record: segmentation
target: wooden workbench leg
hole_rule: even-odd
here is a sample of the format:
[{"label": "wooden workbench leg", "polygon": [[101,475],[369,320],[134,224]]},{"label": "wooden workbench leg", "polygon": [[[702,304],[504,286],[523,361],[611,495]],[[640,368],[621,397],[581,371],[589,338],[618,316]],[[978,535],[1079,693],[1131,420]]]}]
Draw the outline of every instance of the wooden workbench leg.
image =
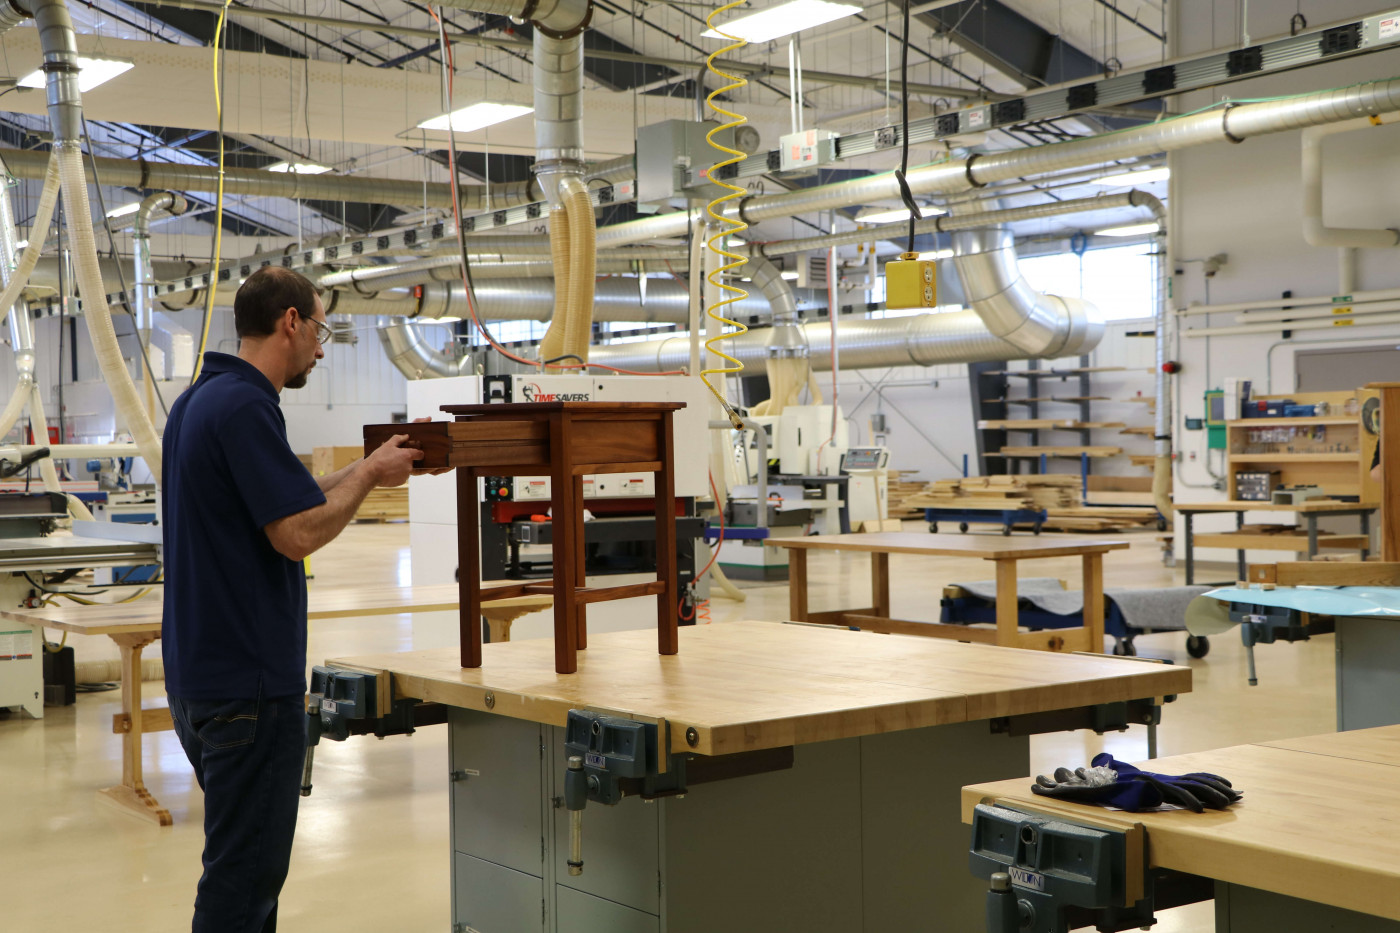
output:
[{"label": "wooden workbench leg", "polygon": [[996,559],[996,581],[997,591],[996,600],[997,644],[1008,647],[1017,647],[1019,640],[1019,614],[1017,580],[1017,561],[1013,559]]},{"label": "wooden workbench leg", "polygon": [[579,585],[577,551],[582,545],[579,535],[582,505],[570,467],[570,433],[568,421],[563,412],[550,414],[552,528],[553,534],[552,553],[554,612],[554,641],[556,673],[574,673],[577,669],[577,628],[575,610]]},{"label": "wooden workbench leg", "polygon": [[[584,503],[583,492],[583,476],[575,476],[574,481],[574,496],[579,505],[579,510],[576,518],[575,537],[576,572],[578,586],[586,586],[586,557],[585,526],[583,518]],[[574,608],[577,650],[587,649],[587,605],[579,602]]]},{"label": "wooden workbench leg", "polygon": [[155,636],[143,634],[111,635],[120,648],[121,662],[122,714],[122,784],[99,790],[100,797],[130,813],[153,821],[162,826],[169,826],[173,822],[169,811],[160,806],[144,785],[143,775],[142,744],[143,729],[142,706],[141,657],[143,648],[155,640]]},{"label": "wooden workbench leg", "polygon": [[789,572],[789,595],[790,609],[789,614],[792,621],[807,622],[808,615],[807,549],[803,548],[788,548]]},{"label": "wooden workbench leg", "polygon": [[469,468],[457,469],[458,535],[459,634],[461,667],[466,668],[480,668],[482,661],[480,554],[480,512],[476,477]]},{"label": "wooden workbench leg", "polygon": [[678,616],[680,600],[678,577],[675,502],[675,453],[673,417],[670,412],[661,413],[657,429],[660,433],[660,446],[662,469],[654,473],[656,536],[655,548],[657,574],[663,588],[658,595],[658,648],[661,655],[675,655],[678,651]]},{"label": "wooden workbench leg", "polygon": [[1103,555],[1099,553],[1083,554],[1083,591],[1084,597],[1083,624],[1088,642],[1085,650],[1101,654],[1104,647],[1104,619],[1105,613],[1103,589]]},{"label": "wooden workbench leg", "polygon": [[890,618],[890,590],[889,567],[889,554],[882,552],[871,552],[872,570],[872,603],[875,615],[884,618]]},{"label": "wooden workbench leg", "polygon": [[1381,490],[1380,527],[1381,561],[1389,562],[1400,561],[1400,384],[1387,384],[1379,388],[1379,398]]}]

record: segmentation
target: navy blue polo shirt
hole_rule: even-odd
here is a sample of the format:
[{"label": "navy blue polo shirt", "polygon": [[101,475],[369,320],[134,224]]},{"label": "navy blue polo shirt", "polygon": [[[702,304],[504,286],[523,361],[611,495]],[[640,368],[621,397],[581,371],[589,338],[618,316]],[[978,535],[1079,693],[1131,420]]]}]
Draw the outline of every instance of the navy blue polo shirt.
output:
[{"label": "navy blue polo shirt", "polygon": [[208,352],[198,381],[172,405],[163,438],[163,528],[165,567],[165,593],[162,638],[167,693],[185,699],[235,699],[303,694],[306,689],[306,584],[303,564],[276,552],[264,530],[268,523],[326,502],[324,493],[290,448],[277,393],[266,377],[250,363],[229,354]]}]

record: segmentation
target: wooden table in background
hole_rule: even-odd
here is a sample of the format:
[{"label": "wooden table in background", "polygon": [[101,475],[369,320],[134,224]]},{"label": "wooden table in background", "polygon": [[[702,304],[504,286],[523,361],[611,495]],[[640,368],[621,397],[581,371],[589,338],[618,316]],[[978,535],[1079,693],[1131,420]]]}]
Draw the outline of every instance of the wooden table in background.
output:
[{"label": "wooden table in background", "polygon": [[[107,635],[119,646],[121,657],[121,712],[113,716],[113,732],[122,735],[122,783],[98,791],[103,798],[130,812],[163,825],[171,825],[170,812],[161,806],[146,787],[143,780],[142,734],[173,728],[168,706],[142,707],[141,661],[143,649],[161,637],[163,600],[157,595],[138,602],[106,606],[47,607],[35,610],[0,610],[0,618],[82,635]],[[412,587],[385,586],[323,590],[308,588],[308,621],[347,617],[435,611],[458,611],[457,583]],[[547,595],[527,595],[492,603],[483,609],[492,642],[509,641],[511,623],[521,615],[549,608],[553,599]]]},{"label": "wooden table in background", "polygon": [[[969,786],[963,789],[963,820],[968,823],[977,803],[993,803],[1082,825],[1145,833],[1148,866],[1216,879],[1218,932],[1346,930],[1367,933],[1399,929],[1400,915],[1400,836],[1391,829],[1400,819],[1400,725],[1267,742],[1158,759],[1146,764],[1157,773],[1178,774],[1202,771],[1226,776],[1245,796],[1226,811],[1129,813],[1055,800],[1031,793],[1032,777]],[[1355,911],[1368,916],[1345,915],[1341,911]]]},{"label": "wooden table in background", "polygon": [[[768,539],[766,545],[789,548],[790,616],[794,621],[853,626],[870,631],[952,638],[963,641],[978,641],[1002,646],[1055,650],[1103,652],[1104,613],[1102,560],[1105,552],[1129,548],[1127,541],[1094,539],[1062,539],[905,533],[877,533]],[[890,619],[889,555],[894,553],[936,557],[982,558],[995,564],[997,626],[995,631],[959,625]],[[1020,632],[1017,584],[1017,561],[1066,556],[1083,558],[1084,623],[1081,628]],[[871,553],[873,607],[809,613],[807,558],[808,550],[851,550]]]}]

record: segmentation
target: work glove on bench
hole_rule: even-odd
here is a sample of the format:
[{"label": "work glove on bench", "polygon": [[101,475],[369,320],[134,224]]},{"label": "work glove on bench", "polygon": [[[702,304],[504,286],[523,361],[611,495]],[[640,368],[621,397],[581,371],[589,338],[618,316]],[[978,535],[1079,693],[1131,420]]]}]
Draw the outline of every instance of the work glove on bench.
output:
[{"label": "work glove on bench", "polygon": [[1143,771],[1132,765],[1115,760],[1106,752],[1092,759],[1091,767],[1077,769],[1057,768],[1052,779],[1039,775],[1031,790],[1039,795],[1085,803],[1105,805],[1129,811],[1151,810],[1169,802],[1198,813],[1207,808],[1223,810],[1242,796],[1224,777],[1201,772],[1179,775],[1166,775]]}]

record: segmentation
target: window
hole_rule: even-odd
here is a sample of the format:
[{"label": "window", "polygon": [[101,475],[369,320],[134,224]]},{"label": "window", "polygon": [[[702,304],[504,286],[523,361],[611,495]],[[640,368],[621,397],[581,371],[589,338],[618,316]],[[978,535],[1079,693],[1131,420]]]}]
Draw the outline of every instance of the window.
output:
[{"label": "window", "polygon": [[1152,316],[1157,269],[1154,243],[1143,243],[1127,246],[1090,250],[1081,255],[1067,253],[1021,258],[1018,266],[1028,282],[1037,290],[1051,294],[1084,299],[1095,305],[1108,321],[1146,318]]}]

